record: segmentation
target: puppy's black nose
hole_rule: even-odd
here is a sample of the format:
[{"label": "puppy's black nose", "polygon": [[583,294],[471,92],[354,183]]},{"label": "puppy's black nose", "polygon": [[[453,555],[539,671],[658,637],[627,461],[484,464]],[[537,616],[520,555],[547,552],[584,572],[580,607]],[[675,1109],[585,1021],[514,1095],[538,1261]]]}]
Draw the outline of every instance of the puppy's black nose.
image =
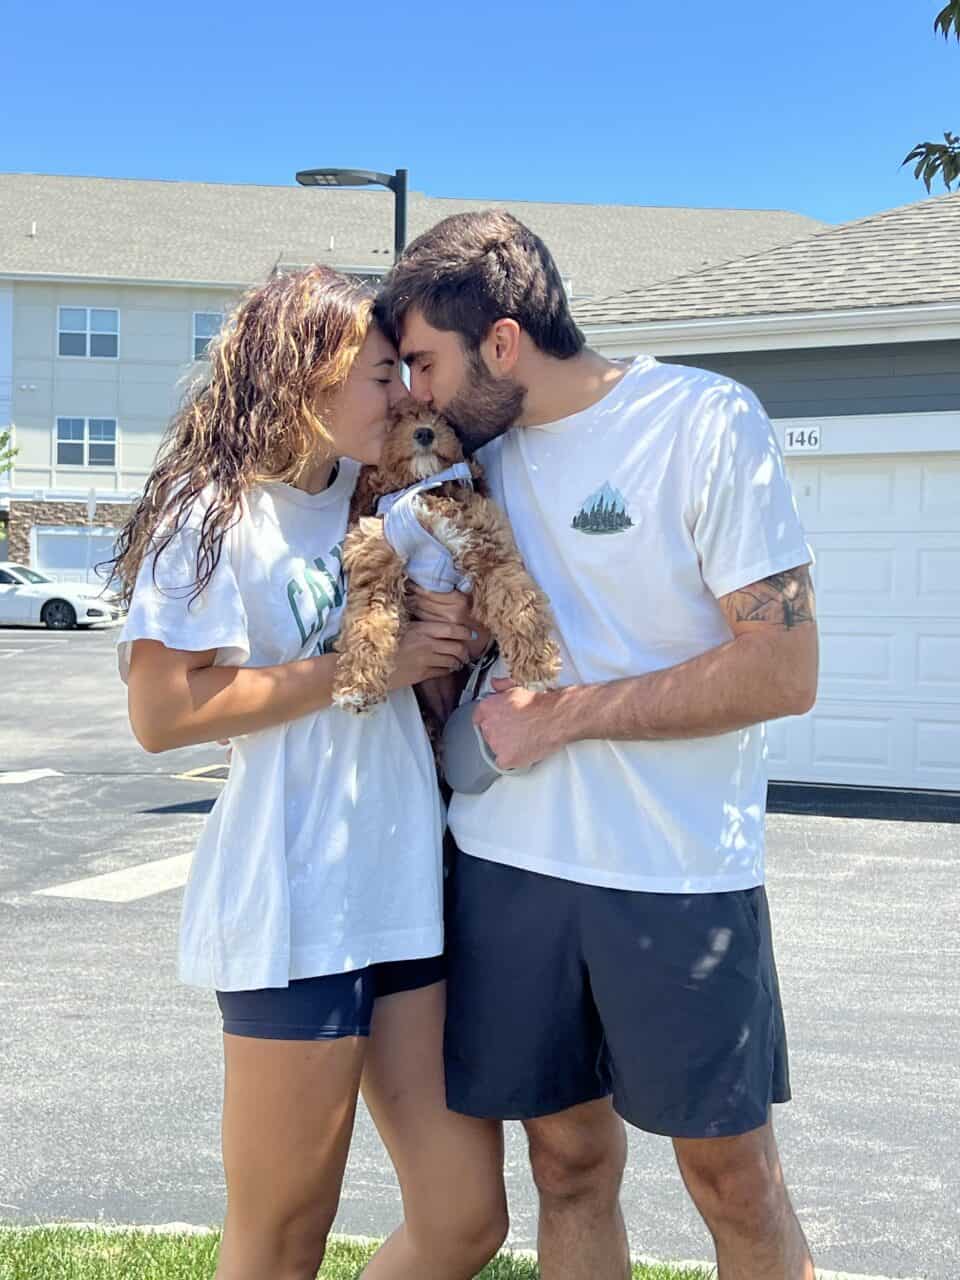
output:
[{"label": "puppy's black nose", "polygon": [[428,427],[418,427],[414,433],[414,439],[417,444],[426,447],[433,443],[435,438],[435,433],[433,429]]}]

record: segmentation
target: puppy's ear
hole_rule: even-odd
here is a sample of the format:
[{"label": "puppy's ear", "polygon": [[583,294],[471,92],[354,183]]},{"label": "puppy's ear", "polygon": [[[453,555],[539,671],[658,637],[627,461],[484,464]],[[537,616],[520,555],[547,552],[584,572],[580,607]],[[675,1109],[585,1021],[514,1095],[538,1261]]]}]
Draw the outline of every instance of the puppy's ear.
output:
[{"label": "puppy's ear", "polygon": [[350,521],[354,522],[363,516],[374,516],[378,499],[390,490],[381,476],[377,467],[363,466],[360,471],[356,486],[352,497],[350,511]]}]

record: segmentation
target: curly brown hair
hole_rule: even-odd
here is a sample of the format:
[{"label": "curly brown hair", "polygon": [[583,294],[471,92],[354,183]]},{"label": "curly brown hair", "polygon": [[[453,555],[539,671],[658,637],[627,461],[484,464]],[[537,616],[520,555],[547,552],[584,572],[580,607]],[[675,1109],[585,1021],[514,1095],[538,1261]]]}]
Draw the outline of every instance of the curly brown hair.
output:
[{"label": "curly brown hair", "polygon": [[373,294],[369,287],[325,267],[315,266],[275,276],[243,297],[208,350],[211,368],[206,382],[191,389],[168,428],[141,497],[117,539],[109,570],[120,581],[122,601],[128,606],[139,571],[148,554],[160,555],[186,523],[196,499],[210,486],[214,495],[202,518],[191,602],[204,590],[218,564],[225,535],[238,519],[243,491],[268,479],[294,483],[331,448],[331,440],[318,411],[318,397],[341,388],[365,339],[372,320]]}]

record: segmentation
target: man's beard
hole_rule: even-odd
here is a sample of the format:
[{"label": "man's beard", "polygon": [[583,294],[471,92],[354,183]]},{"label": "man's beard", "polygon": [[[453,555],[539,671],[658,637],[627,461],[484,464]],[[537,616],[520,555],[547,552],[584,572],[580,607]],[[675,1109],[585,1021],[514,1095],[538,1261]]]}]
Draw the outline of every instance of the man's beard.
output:
[{"label": "man's beard", "polygon": [[489,373],[478,351],[467,351],[467,372],[463,383],[443,411],[456,430],[467,456],[507,431],[521,414],[526,390],[511,380],[495,378]]}]

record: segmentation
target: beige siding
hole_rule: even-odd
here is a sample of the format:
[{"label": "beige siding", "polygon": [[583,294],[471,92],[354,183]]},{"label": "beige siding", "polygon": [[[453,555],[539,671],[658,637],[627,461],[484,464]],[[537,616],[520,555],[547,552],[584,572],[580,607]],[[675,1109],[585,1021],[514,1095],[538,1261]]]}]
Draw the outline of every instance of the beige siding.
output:
[{"label": "beige siding", "polygon": [[49,468],[51,459],[50,431],[47,418],[40,420],[19,416],[16,420],[16,442],[18,453],[15,462],[15,472],[17,480],[21,480],[23,474],[30,470]]},{"label": "beige siding", "polygon": [[40,367],[47,369],[48,364],[54,357],[56,348],[55,315],[55,292],[47,287],[17,284],[14,291],[15,318],[14,335],[14,354],[18,363],[31,360],[37,362],[36,371],[39,375]]}]

